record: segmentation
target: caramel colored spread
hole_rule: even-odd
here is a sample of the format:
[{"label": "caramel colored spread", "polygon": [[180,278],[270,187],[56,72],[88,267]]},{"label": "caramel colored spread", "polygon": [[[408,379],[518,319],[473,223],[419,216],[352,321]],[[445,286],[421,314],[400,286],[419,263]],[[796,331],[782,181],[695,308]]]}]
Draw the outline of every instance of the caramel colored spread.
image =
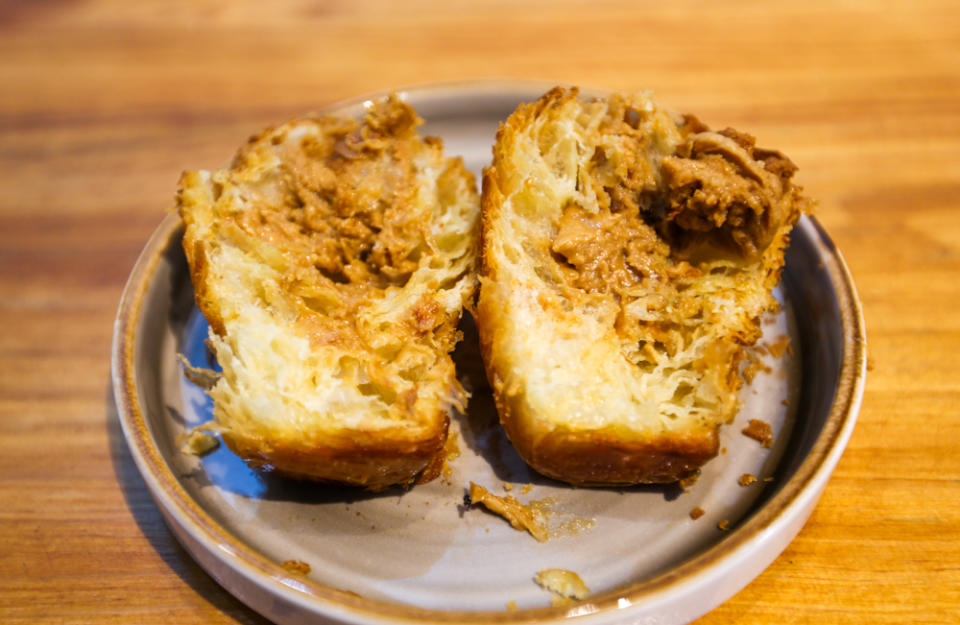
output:
[{"label": "caramel colored spread", "polygon": [[[230,225],[252,241],[247,246],[263,256],[264,262],[281,271],[282,294],[274,297],[273,301],[293,296],[290,315],[314,344],[361,350],[365,341],[356,324],[357,310],[392,287],[402,287],[427,255],[439,252],[430,229],[432,204],[421,197],[418,162],[437,145],[437,139],[420,140],[416,127],[422,122],[411,107],[392,97],[373,106],[362,120],[327,117],[308,120],[311,132],[302,132],[297,124],[271,137],[267,157],[263,149],[264,139],[257,136],[234,160],[235,171],[257,170],[269,165],[271,172],[264,183],[247,188],[249,209],[235,214]],[[445,313],[430,293],[410,308],[409,318],[402,320],[404,333],[416,337],[428,336],[445,321]],[[402,356],[399,345],[390,353],[378,354],[388,362]],[[438,176],[440,187],[451,170]],[[376,383],[377,371],[366,372]]]},{"label": "caramel colored spread", "polygon": [[570,284],[585,291],[598,293],[620,290],[638,283],[646,276],[663,271],[663,260],[669,253],[669,246],[659,239],[655,231],[640,219],[638,213],[631,214],[625,211],[613,212],[609,209],[602,209],[599,213],[592,215],[575,205],[569,205],[564,211],[559,223],[558,231],[551,248],[553,253],[562,259],[561,269]]},{"label": "caramel colored spread", "polygon": [[415,269],[427,239],[422,230],[430,220],[416,200],[416,169],[413,162],[418,141],[416,128],[420,120],[409,106],[392,99],[373,109],[362,122],[350,119],[326,118],[318,120],[321,132],[297,138],[286,138],[275,147],[281,159],[282,184],[270,189],[269,196],[256,203],[255,209],[242,213],[237,219],[237,225],[248,234],[283,248],[294,265],[306,271],[293,271],[290,276],[292,282],[327,281],[344,284],[385,286],[391,284],[402,285]]},{"label": "caramel colored spread", "polygon": [[[797,167],[779,152],[756,148],[754,137],[728,128],[720,132],[711,132],[693,116],[686,116],[679,129],[684,139],[660,164],[658,184],[645,159],[647,140],[630,127],[628,115],[621,122],[611,121],[597,131],[605,137],[616,136],[617,154],[609,153],[599,146],[579,176],[597,189],[599,211],[589,212],[574,203],[565,207],[550,249],[567,284],[590,293],[615,293],[622,297],[624,290],[653,278],[695,277],[697,270],[688,263],[722,259],[756,260],[784,223],[792,222],[808,202],[789,181]],[[676,295],[665,285],[661,285],[667,298]]]},{"label": "caramel colored spread", "polygon": [[807,202],[789,182],[797,167],[785,156],[778,152],[755,147],[755,139],[749,135],[729,128],[719,132],[702,131],[692,135],[677,147],[675,155],[665,157],[662,162],[662,174],[667,212],[662,230],[673,243],[673,251],[679,257],[687,258],[724,253],[750,260],[756,259],[770,243],[778,229],[795,215]]},{"label": "caramel colored spread", "polygon": [[[720,262],[731,263],[757,263],[782,226],[793,223],[810,202],[789,182],[797,167],[779,152],[757,148],[752,136],[729,129],[714,133],[693,116],[685,116],[678,127],[679,141],[668,155],[658,159],[651,139],[631,123],[631,110],[612,110],[585,141],[596,146],[591,158],[579,164],[578,188],[590,188],[598,201],[589,209],[573,201],[562,209],[550,247],[558,288],[567,299],[577,299],[579,294],[607,296],[620,308],[614,324],[627,358],[636,364],[657,362],[663,353],[672,357],[685,345],[684,328],[704,314],[704,299],[688,288]],[[736,355],[733,346],[710,346],[700,365],[725,367]]]}]

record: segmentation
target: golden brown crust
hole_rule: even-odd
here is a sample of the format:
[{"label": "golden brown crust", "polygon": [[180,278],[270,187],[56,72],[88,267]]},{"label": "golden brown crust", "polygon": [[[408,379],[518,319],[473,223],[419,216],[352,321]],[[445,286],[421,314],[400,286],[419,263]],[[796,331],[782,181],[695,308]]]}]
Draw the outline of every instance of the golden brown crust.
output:
[{"label": "golden brown crust", "polygon": [[375,437],[346,433],[339,437],[326,437],[321,441],[308,442],[301,440],[268,441],[232,432],[225,432],[222,437],[226,445],[253,468],[290,478],[363,487],[372,491],[379,491],[394,485],[409,485],[427,482],[439,476],[445,454],[444,448],[449,420],[445,418],[443,427],[436,430],[431,437],[418,440],[405,440],[405,432],[381,432]]},{"label": "golden brown crust", "polygon": [[671,435],[641,439],[626,438],[614,428],[580,432],[554,431],[542,437],[530,437],[528,432],[514,432],[510,439],[518,448],[523,447],[526,451],[521,454],[539,472],[549,477],[582,486],[604,485],[629,485],[639,483],[672,483],[688,475],[716,455],[719,443],[716,428],[695,432],[679,437]]},{"label": "golden brown crust", "polygon": [[[191,227],[193,216],[188,212],[180,211],[185,223],[185,230],[182,242],[182,246],[187,260],[194,292],[194,300],[215,333],[223,335],[225,331],[222,318],[219,314],[219,309],[209,292],[207,278],[209,270],[209,264],[207,260],[205,242],[197,239]],[[192,172],[184,172],[178,183],[178,204],[182,204],[181,194],[184,187],[192,183],[192,178],[197,175]]]}]

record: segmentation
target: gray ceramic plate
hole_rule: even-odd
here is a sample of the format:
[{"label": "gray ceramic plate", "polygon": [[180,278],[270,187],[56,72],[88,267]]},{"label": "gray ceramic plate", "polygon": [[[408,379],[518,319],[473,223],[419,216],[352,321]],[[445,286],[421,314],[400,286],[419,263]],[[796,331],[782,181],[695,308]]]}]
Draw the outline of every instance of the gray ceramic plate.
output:
[{"label": "gray ceramic plate", "polygon": [[[113,377],[120,418],[135,461],[173,532],[203,567],[227,589],[256,610],[279,623],[549,622],[575,616],[583,623],[683,623],[705,613],[738,591],[772,562],[798,532],[814,506],[853,429],[866,373],[863,323],[854,289],[841,257],[815,219],[803,218],[795,231],[781,288],[782,313],[765,321],[764,343],[789,335],[793,354],[764,359],[769,368],[743,390],[743,409],[721,438],[725,452],[706,466],[699,481],[685,492],[675,487],[577,490],[529,472],[501,433],[470,327],[456,355],[460,372],[475,389],[467,414],[453,419],[460,452],[443,478],[414,489],[377,494],[299,483],[254,473],[224,447],[202,458],[179,452],[178,440],[185,430],[210,418],[209,398],[183,377],[175,355],[180,352],[198,366],[209,366],[204,346],[206,323],[193,306],[191,284],[181,249],[179,220],[170,216],[149,241],[130,278],[120,306],[114,337]],[[488,162],[497,125],[521,102],[538,98],[545,86],[485,83],[403,91],[427,122],[424,133],[443,137],[448,154],[460,154],[475,173]],[[520,501],[548,500],[557,537],[540,544],[484,510],[462,508],[465,485],[471,480],[501,495],[509,482]],[[575,570],[592,590],[589,600],[566,606],[551,606],[551,596],[533,582],[533,574],[548,567]],[[767,449],[740,433],[751,417],[772,423],[776,443]],[[310,574],[296,576],[281,565],[291,559],[309,564]],[[760,477],[760,482],[743,488],[737,479],[746,472]],[[362,100],[339,107],[351,115],[361,110]],[[706,512],[696,521],[688,514],[697,506]]]}]

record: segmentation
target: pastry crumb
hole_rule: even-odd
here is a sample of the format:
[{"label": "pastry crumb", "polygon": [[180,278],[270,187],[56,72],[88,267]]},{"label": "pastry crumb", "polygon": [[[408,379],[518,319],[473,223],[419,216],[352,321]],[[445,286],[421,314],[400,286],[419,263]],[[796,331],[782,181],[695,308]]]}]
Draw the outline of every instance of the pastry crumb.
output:
[{"label": "pastry crumb", "polygon": [[550,537],[563,536],[577,536],[592,529],[596,524],[595,518],[584,518],[576,517],[563,522],[554,530],[550,530]]},{"label": "pastry crumb", "polygon": [[305,576],[311,572],[311,568],[309,564],[299,560],[292,559],[283,562],[282,567],[291,574]]},{"label": "pastry crumb", "polygon": [[193,367],[184,355],[178,353],[177,357],[182,366],[184,375],[192,383],[206,390],[213,388],[219,379],[221,374],[215,370],[198,367]]},{"label": "pastry crumb", "polygon": [[746,473],[741,475],[738,482],[741,487],[745,487],[754,483],[758,480],[754,474]]},{"label": "pastry crumb", "polygon": [[793,356],[793,351],[790,342],[790,337],[785,334],[779,336],[771,343],[767,345],[768,352],[775,358],[781,358],[786,352]]},{"label": "pastry crumb", "polygon": [[544,569],[535,574],[534,579],[538,585],[562,598],[571,599],[585,599],[589,594],[590,590],[576,572],[564,569]]},{"label": "pastry crumb", "polygon": [[696,520],[703,516],[706,512],[698,506],[692,509],[689,513],[690,519]]},{"label": "pastry crumb", "polygon": [[492,512],[499,515],[509,522],[516,530],[527,530],[537,541],[544,542],[549,538],[546,516],[541,506],[523,505],[515,498],[511,496],[500,497],[492,494],[485,488],[470,481],[469,489],[466,499],[469,505],[481,504]]},{"label": "pastry crumb", "polygon": [[214,436],[209,433],[198,428],[193,428],[186,436],[180,448],[182,452],[200,456],[205,456],[219,447],[219,440]]},{"label": "pastry crumb", "polygon": [[773,370],[761,361],[758,354],[754,353],[749,353],[747,356],[748,363],[743,370],[742,375],[744,379],[748,384],[752,382],[757,375],[761,373],[769,373]]},{"label": "pastry crumb", "polygon": [[681,488],[686,489],[696,484],[702,474],[701,469],[697,468],[687,474],[679,480],[678,479],[678,484]]},{"label": "pastry crumb", "polygon": [[764,421],[757,419],[750,419],[748,426],[741,431],[744,435],[760,442],[763,447],[767,448],[771,447],[774,441],[770,424]]},{"label": "pastry crumb", "polygon": [[509,611],[514,611],[518,610],[516,601],[512,600],[511,600],[506,603],[506,610]]},{"label": "pastry crumb", "polygon": [[729,529],[729,520],[723,520],[717,523],[717,528],[722,531],[728,531]]}]

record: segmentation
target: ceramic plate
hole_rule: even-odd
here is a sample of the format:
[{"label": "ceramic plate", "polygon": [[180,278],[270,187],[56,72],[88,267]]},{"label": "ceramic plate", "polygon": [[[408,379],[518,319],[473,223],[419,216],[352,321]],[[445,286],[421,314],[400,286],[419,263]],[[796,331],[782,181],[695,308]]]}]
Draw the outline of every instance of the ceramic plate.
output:
[{"label": "ceramic plate", "polygon": [[[195,308],[177,217],[169,217],[149,241],[132,274],[121,303],[114,337],[113,378],[120,417],[133,457],[173,532],[203,567],[237,598],[278,623],[551,622],[575,616],[580,623],[683,623],[705,613],[735,593],[768,566],[798,532],[814,506],[851,433],[862,393],[865,367],[864,328],[854,288],[839,253],[814,219],[804,217],[795,230],[778,296],[783,310],[765,320],[763,344],[779,344],[788,335],[790,350],[779,358],[763,355],[764,368],[743,391],[741,412],[722,434],[723,453],[706,465],[699,481],[685,491],[676,486],[609,489],[577,489],[538,476],[526,468],[500,430],[469,319],[464,322],[466,337],[455,355],[461,375],[474,392],[466,413],[452,419],[458,449],[442,479],[404,491],[397,489],[378,494],[289,481],[254,472],[223,446],[203,458],[179,451],[183,432],[211,418],[210,400],[183,376],[176,354],[181,353],[196,366],[212,366],[204,345],[207,323]],[[520,102],[533,100],[546,89],[541,85],[477,84],[407,90],[403,94],[428,122],[422,132],[442,137],[449,154],[460,154],[476,174],[488,161],[497,126]],[[538,501],[548,508],[554,537],[543,544],[484,510],[463,507],[465,487],[471,481],[524,502]],[[592,591],[587,601],[553,606],[550,594],[533,582],[534,573],[548,567],[576,571]],[[772,424],[775,443],[768,449],[740,433],[751,418]],[[362,100],[338,108],[349,115],[362,111]],[[742,487],[737,481],[744,473],[757,476],[758,482]],[[291,570],[289,560],[309,565],[307,575]],[[694,507],[705,511],[699,519],[690,518]]]}]

